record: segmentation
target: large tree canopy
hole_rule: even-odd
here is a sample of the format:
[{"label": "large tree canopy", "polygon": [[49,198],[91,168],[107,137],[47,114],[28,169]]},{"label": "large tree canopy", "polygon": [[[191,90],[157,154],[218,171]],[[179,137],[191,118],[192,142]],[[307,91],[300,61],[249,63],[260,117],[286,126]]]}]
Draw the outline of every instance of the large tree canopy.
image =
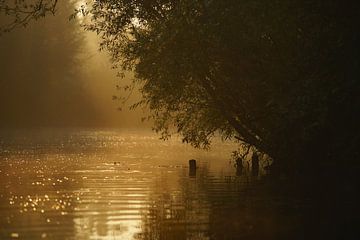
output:
[{"label": "large tree canopy", "polygon": [[196,146],[207,146],[215,133],[219,131],[226,138],[236,138],[275,158],[282,165],[292,167],[307,158],[332,155],[334,159],[340,156],[339,152],[355,153],[359,130],[357,113],[359,109],[358,93],[359,85],[358,39],[359,4],[339,1],[236,1],[185,0],[181,1],[161,0],[145,1],[96,1],[90,10],[92,21],[86,28],[98,32],[102,37],[102,46],[110,52],[114,63],[134,71],[142,87],[143,103],[148,104],[155,120],[155,129],[167,135],[173,126],[189,142]]},{"label": "large tree canopy", "polygon": [[163,133],[164,138],[175,131],[181,134],[184,140],[198,147],[207,147],[216,133],[221,133],[224,138],[239,140],[273,157],[278,166],[289,168],[309,165],[309,161],[322,159],[331,162],[346,158],[355,159],[359,157],[359,96],[359,32],[359,4],[355,2],[344,2],[336,0],[295,1],[291,0],[272,1],[258,0],[228,0],[224,1],[208,0],[98,0],[79,10],[92,19],[84,26],[89,30],[97,32],[102,38],[101,48],[108,50],[111,54],[114,65],[123,70],[131,70],[136,74],[135,82],[140,85],[143,99],[139,104],[148,105],[155,121],[154,129]]}]

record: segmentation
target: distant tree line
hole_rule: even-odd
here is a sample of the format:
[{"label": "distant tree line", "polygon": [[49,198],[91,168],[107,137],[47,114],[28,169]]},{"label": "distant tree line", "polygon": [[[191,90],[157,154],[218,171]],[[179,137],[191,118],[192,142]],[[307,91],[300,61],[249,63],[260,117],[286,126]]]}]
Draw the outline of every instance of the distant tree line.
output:
[{"label": "distant tree line", "polygon": [[150,108],[155,130],[165,138],[175,131],[183,136],[183,140],[197,147],[208,147],[213,137],[219,132],[224,139],[232,139],[274,158],[273,169],[281,171],[306,170],[315,165],[322,166],[359,164],[360,130],[359,40],[360,4],[356,1],[322,0],[307,1],[299,0],[221,0],[96,0],[78,10],[77,14],[85,14],[89,19],[84,28],[98,33],[102,40],[100,47],[110,52],[114,65],[121,71],[133,71],[136,75],[134,82],[140,86],[143,98],[137,105],[145,105]]},{"label": "distant tree line", "polygon": [[[38,22],[21,31],[14,30],[11,34],[5,34],[0,39],[0,128],[39,127],[65,127],[96,126],[102,122],[102,116],[93,104],[93,100],[81,75],[82,54],[85,42],[84,35],[76,24],[68,24],[67,18],[74,10],[74,6],[66,0],[57,5],[59,9],[57,14],[60,21],[50,17],[42,22]],[[5,16],[1,15],[4,19],[0,24],[4,27],[13,20],[12,15]],[[8,1],[12,4],[16,2],[24,4],[28,1]]]}]

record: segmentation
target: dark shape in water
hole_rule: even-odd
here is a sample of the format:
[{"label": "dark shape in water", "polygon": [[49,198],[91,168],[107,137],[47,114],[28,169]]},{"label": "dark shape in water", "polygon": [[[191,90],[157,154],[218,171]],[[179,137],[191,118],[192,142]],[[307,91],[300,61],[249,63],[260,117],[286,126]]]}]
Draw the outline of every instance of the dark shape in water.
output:
[{"label": "dark shape in water", "polygon": [[257,154],[257,153],[254,152],[252,156],[251,163],[252,175],[254,176],[258,176],[259,170],[259,158]]},{"label": "dark shape in water", "polygon": [[238,158],[234,161],[236,162],[235,164],[236,170],[236,174],[237,176],[241,176],[243,171],[244,165],[243,167],[242,158]]},{"label": "dark shape in water", "polygon": [[190,159],[189,162],[189,176],[193,177],[196,176],[196,160],[194,159]]}]

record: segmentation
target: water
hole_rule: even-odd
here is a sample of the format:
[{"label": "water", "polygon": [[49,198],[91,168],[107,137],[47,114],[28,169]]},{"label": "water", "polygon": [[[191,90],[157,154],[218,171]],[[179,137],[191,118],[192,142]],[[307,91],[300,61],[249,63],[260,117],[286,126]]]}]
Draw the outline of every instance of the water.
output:
[{"label": "water", "polygon": [[[280,232],[291,232],[291,227],[296,226],[297,217],[269,206],[268,200],[253,196],[251,189],[253,179],[246,174],[237,177],[233,164],[229,162],[229,156],[235,145],[227,143],[215,142],[212,150],[208,152],[194,149],[181,143],[177,138],[165,141],[158,140],[158,136],[148,132],[131,131],[57,130],[35,130],[1,131],[0,143],[0,239],[197,239],[255,239],[281,236]],[[198,159],[198,168],[195,176],[189,175],[188,159]]]}]

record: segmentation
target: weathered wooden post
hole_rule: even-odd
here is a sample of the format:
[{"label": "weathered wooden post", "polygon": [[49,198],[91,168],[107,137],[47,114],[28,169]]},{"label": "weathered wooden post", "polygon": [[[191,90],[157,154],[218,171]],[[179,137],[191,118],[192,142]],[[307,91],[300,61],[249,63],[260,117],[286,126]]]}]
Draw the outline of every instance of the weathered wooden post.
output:
[{"label": "weathered wooden post", "polygon": [[238,158],[235,160],[236,164],[235,162],[236,166],[236,174],[237,176],[241,176],[243,171],[244,166],[243,165],[242,158],[238,157],[240,158]]},{"label": "weathered wooden post", "polygon": [[258,176],[259,170],[259,158],[256,152],[254,152],[252,156],[252,160],[251,164],[252,174],[254,176]]},{"label": "weathered wooden post", "polygon": [[196,176],[196,160],[194,159],[190,159],[189,162],[189,176]]}]

